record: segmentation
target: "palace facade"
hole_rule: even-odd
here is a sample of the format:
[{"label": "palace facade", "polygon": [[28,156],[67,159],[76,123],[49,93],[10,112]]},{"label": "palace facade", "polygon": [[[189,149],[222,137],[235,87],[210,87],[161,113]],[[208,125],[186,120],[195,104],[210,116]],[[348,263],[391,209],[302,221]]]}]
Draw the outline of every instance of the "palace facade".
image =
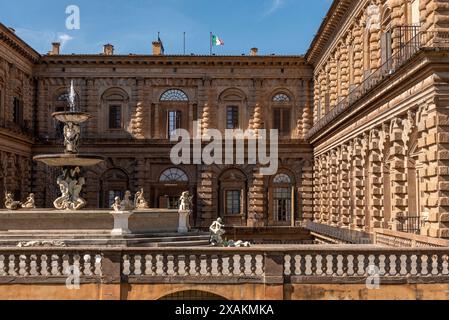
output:
[{"label": "palace facade", "polygon": [[[87,182],[84,196],[92,208],[108,208],[115,196],[143,188],[151,207],[173,208],[182,191],[188,190],[195,195],[194,225],[205,228],[220,215],[229,226],[292,226],[306,220],[343,228],[370,232],[377,228],[420,233],[435,238],[449,238],[448,72],[449,60],[447,2],[436,0],[335,0],[306,56],[260,56],[255,48],[246,56],[167,56],[162,53],[160,43],[155,41],[150,55],[115,55],[113,45],[105,45],[102,53],[95,55],[64,55],[56,42],[48,54],[41,56],[20,39],[12,30],[0,24],[0,195],[7,189],[23,200],[29,192],[35,193],[38,207],[51,207],[58,191],[55,183],[58,172],[32,161],[34,155],[62,152],[61,126],[50,115],[67,107],[67,90],[73,79],[77,95],[77,108],[95,116],[82,130],[82,153],[97,153],[107,158],[106,162],[85,172]],[[174,144],[169,138],[172,130],[183,128],[194,134],[193,121],[199,121],[202,129],[278,129],[280,134],[279,172],[269,177],[260,175],[258,165],[172,165],[169,154]]]}]

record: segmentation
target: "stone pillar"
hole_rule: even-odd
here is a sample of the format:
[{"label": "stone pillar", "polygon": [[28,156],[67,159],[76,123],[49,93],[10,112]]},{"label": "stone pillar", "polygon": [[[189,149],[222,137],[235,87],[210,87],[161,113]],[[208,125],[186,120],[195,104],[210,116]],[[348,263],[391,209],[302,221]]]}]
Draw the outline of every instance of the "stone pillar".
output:
[{"label": "stone pillar", "polygon": [[200,177],[197,192],[198,192],[199,206],[201,209],[201,213],[198,218],[199,222],[198,223],[200,227],[209,227],[211,224],[217,217],[216,193],[214,187],[214,172],[210,168],[210,166],[201,166]]},{"label": "stone pillar", "polygon": [[315,75],[314,84],[314,93],[313,97],[314,101],[313,120],[314,124],[317,123],[321,116],[320,113],[320,99],[321,101],[320,94],[320,82],[319,75]]},{"label": "stone pillar", "polygon": [[87,105],[86,106],[87,110],[93,117],[87,124],[87,135],[91,137],[95,136],[99,133],[97,129],[101,126],[99,122],[102,117],[99,117],[99,111],[100,107],[99,103],[100,103],[97,91],[95,87],[95,79],[88,79],[86,82]]},{"label": "stone pillar", "polygon": [[338,89],[337,64],[337,58],[338,58],[336,54],[333,54],[330,61],[329,78],[329,86],[328,90],[330,91],[330,104],[329,109],[331,109],[335,107],[337,103],[338,98],[337,87]]},{"label": "stone pillar", "polygon": [[339,162],[338,153],[335,149],[330,152],[329,159],[330,168],[329,169],[330,176],[329,183],[330,181],[329,187],[330,199],[329,204],[330,202],[330,224],[334,226],[338,226],[339,220],[340,211],[339,202],[340,191],[339,170]]},{"label": "stone pillar", "polygon": [[322,167],[321,176],[321,188],[322,192],[321,211],[321,218],[323,224],[328,224],[330,219],[329,213],[330,215],[330,201],[329,174],[329,155],[327,154],[321,157],[321,169]]},{"label": "stone pillar", "polygon": [[315,157],[314,162],[313,174],[314,194],[313,202],[314,208],[314,215],[313,220],[319,222],[321,221],[321,207],[322,195],[321,186],[321,162],[320,157]]},{"label": "stone pillar", "polygon": [[390,157],[392,158],[391,167],[392,205],[392,230],[396,231],[398,228],[398,223],[403,223],[405,215],[408,210],[407,179],[405,149],[403,138],[403,126],[401,118],[396,118],[392,120],[390,128],[390,138],[391,142]]},{"label": "stone pillar", "polygon": [[401,25],[402,15],[403,14],[402,9],[403,11],[402,6],[403,0],[389,0],[389,2],[391,10],[391,25],[393,29],[393,36],[392,34],[393,39],[392,48],[393,54],[395,54],[399,51],[400,47],[400,38],[399,31],[396,27],[400,26]]},{"label": "stone pillar", "polygon": [[351,179],[350,175],[351,171],[351,158],[352,146],[348,146],[347,144],[343,144],[341,148],[340,163],[340,183],[341,181],[340,198],[341,215],[339,224],[341,228],[350,229],[351,211]]},{"label": "stone pillar", "polygon": [[354,65],[349,67],[354,67],[354,85],[360,85],[363,80],[363,56],[364,58],[363,49],[363,28],[360,23],[360,21],[356,21],[353,31],[354,43]]},{"label": "stone pillar", "polygon": [[370,153],[369,158],[369,181],[371,193],[369,197],[371,214],[370,215],[371,219],[370,224],[370,229],[377,228],[381,228],[385,225],[383,224],[384,212],[384,200],[383,196],[384,192],[383,187],[384,180],[383,176],[384,168],[383,166],[382,147],[381,133],[376,128],[370,131],[370,138],[369,149]]},{"label": "stone pillar", "polygon": [[313,169],[312,164],[308,161],[303,161],[302,164],[301,182],[301,186],[299,190],[301,195],[302,205],[302,217],[304,221],[313,221],[314,218],[313,213],[314,210],[313,205],[313,199],[314,195],[313,190],[313,185],[314,181],[313,176]]},{"label": "stone pillar", "polygon": [[365,171],[366,151],[367,145],[365,136],[354,140],[353,153],[353,188],[354,192],[353,196],[354,202],[354,209],[351,228],[357,230],[364,230],[365,226],[366,199],[365,198]]},{"label": "stone pillar", "polygon": [[249,209],[247,225],[249,227],[261,227],[265,226],[264,217],[264,213],[266,193],[264,186],[264,176],[259,173],[259,169],[256,165],[253,170],[253,178],[252,185],[249,189]]},{"label": "stone pillar", "polygon": [[342,41],[341,45],[340,68],[340,99],[343,98],[347,97],[349,93],[349,67],[353,67],[354,66],[349,66],[349,47],[351,44],[350,38],[351,39],[350,35],[349,35]]},{"label": "stone pillar", "polygon": [[160,108],[159,103],[155,103],[154,106],[154,138],[156,139],[160,139],[162,138],[161,134],[160,121]]},{"label": "stone pillar", "polygon": [[313,103],[312,99],[311,84],[309,80],[305,81],[305,88],[306,100],[305,105],[303,109],[302,120],[303,121],[302,128],[303,130],[302,135],[300,138],[304,139],[305,135],[307,135],[311,128],[312,128],[313,122],[312,116],[311,105]]}]

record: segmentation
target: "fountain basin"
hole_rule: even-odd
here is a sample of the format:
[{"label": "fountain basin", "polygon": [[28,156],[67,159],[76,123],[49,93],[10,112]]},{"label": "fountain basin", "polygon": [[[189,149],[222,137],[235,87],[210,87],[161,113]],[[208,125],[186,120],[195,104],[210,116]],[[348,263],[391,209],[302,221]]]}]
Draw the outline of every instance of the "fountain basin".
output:
[{"label": "fountain basin", "polygon": [[87,121],[92,117],[90,114],[82,112],[74,112],[76,111],[70,112],[65,111],[63,112],[57,112],[52,114],[52,118],[53,117],[59,121],[65,123],[72,122],[70,123],[79,124]]},{"label": "fountain basin", "polygon": [[101,156],[93,155],[63,154],[55,154],[53,155],[42,155],[33,157],[33,160],[37,161],[42,162],[47,165],[53,167],[83,167],[94,166],[106,160]]}]

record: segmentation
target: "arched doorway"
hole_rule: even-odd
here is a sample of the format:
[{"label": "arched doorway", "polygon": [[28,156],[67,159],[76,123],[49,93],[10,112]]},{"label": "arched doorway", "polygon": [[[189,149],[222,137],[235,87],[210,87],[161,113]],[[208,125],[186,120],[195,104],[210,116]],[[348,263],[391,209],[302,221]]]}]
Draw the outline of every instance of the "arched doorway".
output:
[{"label": "arched doorway", "polygon": [[114,198],[118,196],[123,199],[125,191],[129,190],[129,178],[125,171],[121,169],[115,168],[106,171],[101,178],[100,189],[100,207],[105,208],[110,208],[114,202]]},{"label": "arched doorway", "polygon": [[189,191],[189,178],[187,174],[182,170],[174,167],[165,170],[160,174],[159,181],[159,185],[155,189],[155,196],[158,203],[158,208],[171,209],[177,209],[180,196],[185,191]]},{"label": "arched doorway", "polygon": [[228,300],[223,297],[215,294],[203,291],[193,290],[186,290],[188,291],[183,291],[177,292],[164,296],[158,300],[164,301],[165,300],[176,300],[199,301],[204,300],[221,301]]}]

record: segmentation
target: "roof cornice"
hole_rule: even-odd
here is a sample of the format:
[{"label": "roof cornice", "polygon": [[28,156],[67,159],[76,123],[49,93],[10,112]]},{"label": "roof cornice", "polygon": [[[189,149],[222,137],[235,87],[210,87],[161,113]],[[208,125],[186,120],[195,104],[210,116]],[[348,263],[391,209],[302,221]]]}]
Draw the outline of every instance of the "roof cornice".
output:
[{"label": "roof cornice", "polygon": [[334,0],[316,35],[313,40],[308,51],[305,56],[306,61],[314,66],[317,62],[321,54],[324,50],[329,41],[332,40],[332,37],[342,20],[347,13],[351,6],[351,4],[358,2],[360,0]]},{"label": "roof cornice", "polygon": [[37,63],[42,56],[30,46],[13,32],[7,27],[0,22],[0,41],[2,41],[8,45],[14,50],[33,63]]},{"label": "roof cornice", "polygon": [[41,57],[41,64],[51,65],[60,64],[85,65],[86,64],[109,65],[138,65],[161,66],[175,67],[190,66],[215,66],[243,67],[248,66],[255,67],[259,66],[286,67],[300,67],[307,66],[304,56],[212,56],[190,55],[165,55],[161,56],[149,55],[115,55],[109,56],[101,55],[74,55],[46,55]]}]

